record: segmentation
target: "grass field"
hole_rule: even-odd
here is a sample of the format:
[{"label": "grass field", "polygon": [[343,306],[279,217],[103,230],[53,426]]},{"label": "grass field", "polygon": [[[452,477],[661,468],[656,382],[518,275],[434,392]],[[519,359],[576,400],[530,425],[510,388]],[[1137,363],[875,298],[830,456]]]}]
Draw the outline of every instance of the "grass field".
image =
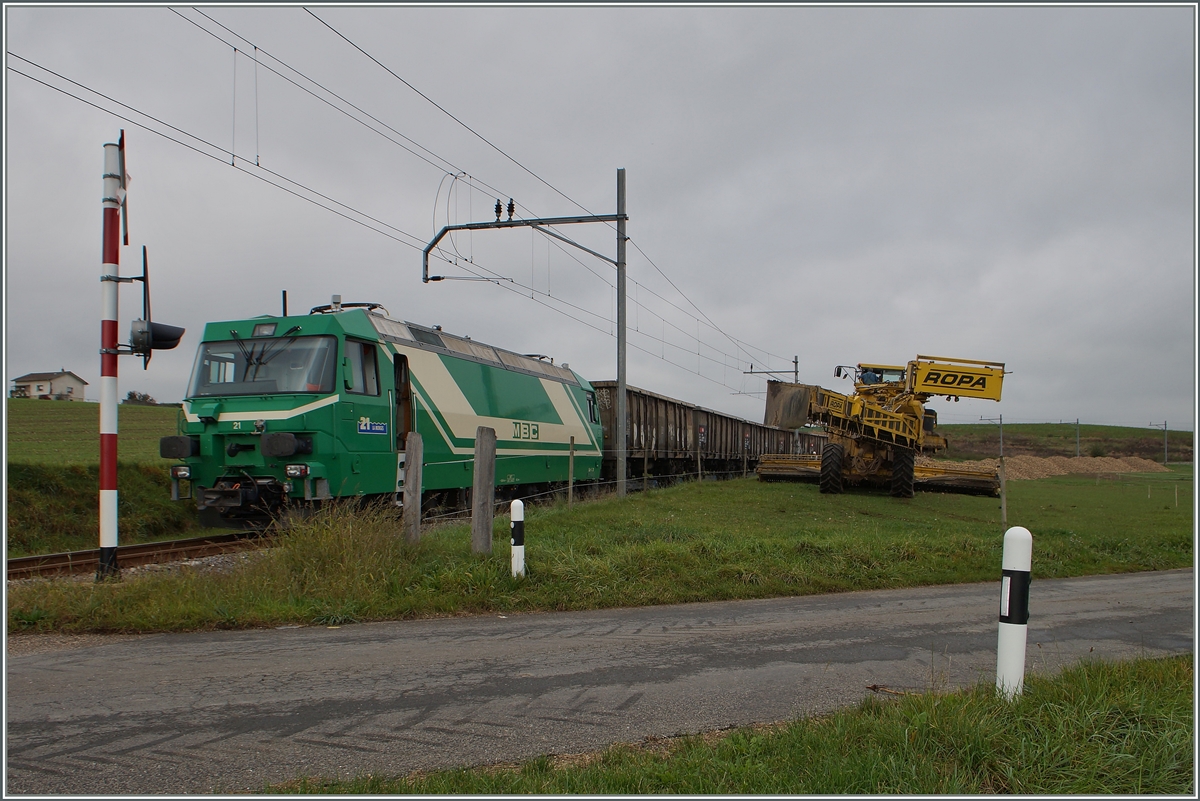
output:
[{"label": "grass field", "polygon": [[[99,403],[60,402],[31,399],[7,399],[7,432],[6,453],[8,462],[60,466],[90,466],[99,464]],[[159,457],[159,438],[176,433],[176,416],[180,411],[177,407],[132,405],[121,404],[118,414],[118,461],[127,464],[149,464],[166,465],[172,462]]]},{"label": "grass field", "polygon": [[990,685],[948,695],[928,693],[895,699],[869,698],[859,706],[826,717],[803,719],[778,727],[750,728],[641,746],[623,745],[572,759],[539,758],[520,765],[442,771],[408,777],[364,776],[349,780],[306,779],[266,789],[270,793],[471,795],[534,794],[641,795],[651,794],[802,795],[1166,794],[1194,796],[1193,658],[1189,656],[1115,664],[1085,663],[1054,677],[1028,677],[1022,695],[1013,704],[1000,699]]},{"label": "grass field", "polygon": [[[100,584],[41,581],[9,586],[9,630],[162,631],[398,618],[497,611],[545,611],[768,597],[992,580],[997,577],[1002,541],[997,499],[921,492],[906,502],[868,491],[822,496],[815,485],[738,480],[689,484],[576,506],[529,507],[526,523],[527,579],[510,576],[507,522],[497,519],[492,556],[472,555],[467,524],[447,525],[427,533],[418,547],[404,546],[394,510],[333,510],[290,528],[275,547],[245,569],[229,574],[182,572]],[[1190,467],[1112,481],[1070,476],[1009,484],[1009,522],[1034,532],[1034,576],[1044,578],[1186,567],[1193,563],[1192,478]]]},{"label": "grass field", "polygon": [[[1079,426],[1079,456],[1135,456],[1162,463],[1164,455],[1164,439],[1161,429],[1087,425]],[[1076,427],[1074,423],[1048,424],[1005,424],[1004,429],[1004,450],[1006,456],[1026,455],[1043,457],[1076,455]],[[944,457],[952,459],[998,458],[1000,433],[998,425],[988,424],[939,426],[939,431],[949,439],[950,447]],[[1168,431],[1168,453],[1170,462],[1192,463],[1194,439],[1191,431]]]}]

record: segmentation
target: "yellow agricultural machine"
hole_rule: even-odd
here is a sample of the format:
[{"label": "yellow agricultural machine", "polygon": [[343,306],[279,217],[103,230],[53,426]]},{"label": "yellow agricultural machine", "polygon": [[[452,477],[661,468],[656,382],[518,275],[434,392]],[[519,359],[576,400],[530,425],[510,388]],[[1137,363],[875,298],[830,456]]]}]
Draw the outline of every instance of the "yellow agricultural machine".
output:
[{"label": "yellow agricultural machine", "polygon": [[847,395],[812,385],[768,381],[765,425],[793,430],[813,424],[824,426],[829,438],[820,455],[764,454],[756,471],[761,480],[797,480],[818,478],[821,493],[840,493],[848,485],[864,483],[888,487],[893,497],[912,498],[915,487],[997,495],[1001,484],[995,471],[947,468],[928,464],[916,465],[918,454],[931,455],[947,448],[947,440],[936,432],[936,412],[924,405],[933,396],[1000,400],[1004,371],[1004,363],[919,356],[904,366],[869,364],[835,367],[835,378],[854,378],[854,394]]}]

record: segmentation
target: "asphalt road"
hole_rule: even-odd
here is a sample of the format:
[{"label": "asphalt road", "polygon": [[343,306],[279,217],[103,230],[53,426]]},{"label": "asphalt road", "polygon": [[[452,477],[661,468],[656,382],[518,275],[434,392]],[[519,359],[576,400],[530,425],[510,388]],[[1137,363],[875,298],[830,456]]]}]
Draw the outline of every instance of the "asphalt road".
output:
[{"label": "asphalt road", "polygon": [[[895,689],[946,689],[994,679],[999,582],[969,585],[574,613],[512,615],[322,627],[93,639],[40,649],[9,642],[6,697],[7,795],[238,793],[304,775],[330,777],[518,761],[539,755],[585,752],[619,742],[788,719],[858,703],[875,683]],[[1194,575],[1188,570],[1033,582],[1027,672],[1049,672],[1088,658],[1119,659],[1193,651]]]}]

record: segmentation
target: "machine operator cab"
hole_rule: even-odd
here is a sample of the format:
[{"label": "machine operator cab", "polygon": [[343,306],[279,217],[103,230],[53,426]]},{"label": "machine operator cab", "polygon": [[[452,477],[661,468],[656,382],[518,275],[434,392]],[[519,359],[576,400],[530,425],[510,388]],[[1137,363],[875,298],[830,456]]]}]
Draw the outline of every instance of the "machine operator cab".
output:
[{"label": "machine operator cab", "polygon": [[835,378],[854,377],[856,390],[860,390],[881,384],[896,385],[903,385],[906,377],[906,368],[902,366],[871,364],[860,364],[853,367],[840,365],[835,368]]}]

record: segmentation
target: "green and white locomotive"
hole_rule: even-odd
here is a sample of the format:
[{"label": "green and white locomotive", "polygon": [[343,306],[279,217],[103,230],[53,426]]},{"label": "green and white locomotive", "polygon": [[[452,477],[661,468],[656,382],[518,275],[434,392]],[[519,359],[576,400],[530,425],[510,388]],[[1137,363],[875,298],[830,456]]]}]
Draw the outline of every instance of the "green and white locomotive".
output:
[{"label": "green and white locomotive", "polygon": [[206,324],[175,436],[162,438],[160,455],[183,461],[171,469],[173,498],[181,498],[180,482],[186,480],[206,526],[265,520],[289,506],[352,497],[401,498],[406,435],[419,431],[424,444],[423,490],[427,505],[439,495],[448,505],[463,506],[473,479],[475,436],[480,426],[496,432],[496,486],[501,493],[531,492],[568,482],[573,448],[574,481],[595,481],[601,476],[602,430],[594,389],[583,377],[544,358],[522,355],[431,328],[392,319],[379,304],[343,304],[335,300],[302,316],[270,316]]}]

